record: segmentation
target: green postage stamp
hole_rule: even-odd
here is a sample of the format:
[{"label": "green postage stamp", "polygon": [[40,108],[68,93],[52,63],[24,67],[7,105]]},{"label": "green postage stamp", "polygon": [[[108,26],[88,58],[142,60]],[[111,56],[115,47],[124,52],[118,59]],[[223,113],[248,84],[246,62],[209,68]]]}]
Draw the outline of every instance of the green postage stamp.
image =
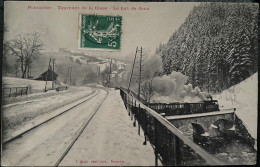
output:
[{"label": "green postage stamp", "polygon": [[121,40],[122,16],[113,16],[95,15],[81,14],[80,17],[80,44],[79,42],[80,48],[82,48],[105,49],[107,49],[120,50]]}]

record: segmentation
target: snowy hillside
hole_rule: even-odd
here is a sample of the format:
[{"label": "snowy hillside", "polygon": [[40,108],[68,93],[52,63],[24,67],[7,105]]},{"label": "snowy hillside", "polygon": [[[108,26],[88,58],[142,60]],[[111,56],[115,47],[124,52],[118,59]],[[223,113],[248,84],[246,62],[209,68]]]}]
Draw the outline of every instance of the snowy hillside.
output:
[{"label": "snowy hillside", "polygon": [[[105,71],[109,72],[110,65],[111,62],[111,68],[110,82],[113,83],[114,86],[118,86],[118,82],[122,81],[125,73],[127,69],[126,69],[128,64],[127,64],[124,62],[112,59],[112,64],[111,61],[111,59],[106,58],[96,57],[85,55],[81,53],[82,54],[75,54],[75,53],[69,56],[70,61],[75,63],[79,66],[86,67],[91,67],[91,69],[93,73],[97,73],[98,71],[106,73]],[[91,78],[86,78],[85,76],[84,80],[87,81],[91,80]]]},{"label": "snowy hillside", "polygon": [[[29,86],[33,89],[44,89],[45,87],[45,81],[33,80],[25,79],[21,78],[9,77],[3,77],[3,83],[5,87],[25,87]],[[50,88],[51,88],[51,81],[48,81],[47,87]]]},{"label": "snowy hillside", "polygon": [[[80,55],[72,55],[71,54],[70,59],[73,61],[83,65],[95,65],[100,67],[100,70],[101,72],[105,70],[106,67],[109,67],[110,63],[111,60],[109,59],[104,59],[104,58],[88,56],[79,54]],[[125,63],[120,61],[116,61],[114,60],[111,62],[117,66],[117,69],[122,69],[124,70],[126,65],[128,64]]]},{"label": "snowy hillside", "polygon": [[[42,91],[46,88],[45,87],[46,82],[44,81],[36,80],[32,80],[20,78],[10,77],[3,77],[3,83],[4,87],[25,87],[29,86],[31,90],[30,89],[31,93],[40,92],[38,91]],[[52,81],[48,81],[47,84],[47,89],[51,89],[52,87]],[[58,83],[62,85],[58,85],[60,86],[64,86],[66,85],[60,82]],[[57,84],[56,87],[58,86]]]},{"label": "snowy hillside", "polygon": [[252,136],[253,138],[257,139],[257,116],[258,108],[257,110],[258,102],[258,72],[253,75],[252,76],[236,85],[233,86],[228,89],[223,91],[221,94],[215,95],[214,94],[213,98],[219,101],[219,103],[220,109],[235,108],[236,108],[236,114],[243,122]]}]

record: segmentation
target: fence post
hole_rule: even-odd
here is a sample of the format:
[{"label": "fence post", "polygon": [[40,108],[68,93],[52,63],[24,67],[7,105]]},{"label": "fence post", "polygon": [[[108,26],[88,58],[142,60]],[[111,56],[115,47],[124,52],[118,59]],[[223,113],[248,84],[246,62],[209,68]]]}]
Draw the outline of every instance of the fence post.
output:
[{"label": "fence post", "polygon": [[155,166],[158,166],[158,153],[156,151],[156,147],[155,149]]},{"label": "fence post", "polygon": [[138,109],[138,135],[140,135],[140,126],[141,122],[140,115],[140,104],[139,102]]},{"label": "fence post", "polygon": [[28,95],[28,87],[26,87],[26,95]]},{"label": "fence post", "polygon": [[235,124],[236,118],[236,113],[235,115],[236,108],[234,108],[234,115],[233,120],[233,124]]},{"label": "fence post", "polygon": [[136,127],[136,119],[138,118],[136,118],[138,115],[138,110],[136,110],[136,101],[135,99],[134,108],[135,108],[134,121],[133,126]]},{"label": "fence post", "polygon": [[158,140],[157,135],[158,137],[157,132],[157,121],[154,117],[155,122],[154,120],[154,127],[155,125],[154,130],[154,136],[155,142],[154,146],[155,146],[154,150],[155,154],[155,166],[158,166],[158,151],[157,153],[158,145]]},{"label": "fence post", "polygon": [[146,131],[145,133],[144,131],[145,142],[144,140],[143,145],[146,145],[147,143]]},{"label": "fence post", "polygon": [[21,98],[22,96],[23,90],[23,86],[21,89]]},{"label": "fence post", "polygon": [[174,136],[173,138],[174,142],[173,141],[174,145],[173,147],[174,147],[173,163],[171,164],[169,164],[175,166],[180,165],[181,157],[182,156],[181,153],[182,153],[180,149],[181,145],[180,147],[181,142],[180,144],[180,139],[178,137]]},{"label": "fence post", "polygon": [[122,96],[124,104],[125,106],[125,94],[120,88],[120,92],[122,92],[121,96]]},{"label": "fence post", "polygon": [[[131,109],[131,120],[133,120],[133,111]],[[132,96],[131,103],[131,108],[133,105],[133,98]]]},{"label": "fence post", "polygon": [[147,119],[146,121],[147,117],[147,114],[145,109],[144,112],[144,120],[142,121],[144,121],[143,125],[145,126],[143,126],[145,141],[144,140],[143,145],[146,145],[147,143]]},{"label": "fence post", "polygon": [[126,106],[126,93],[122,91],[123,93],[125,106]]},{"label": "fence post", "polygon": [[124,102],[126,109],[127,107],[126,98],[126,94],[127,93],[123,92]]},{"label": "fence post", "polygon": [[11,97],[11,87],[10,90],[9,97]]},{"label": "fence post", "polygon": [[126,99],[126,101],[128,113],[129,117],[130,115],[129,102],[129,95],[127,94]]}]

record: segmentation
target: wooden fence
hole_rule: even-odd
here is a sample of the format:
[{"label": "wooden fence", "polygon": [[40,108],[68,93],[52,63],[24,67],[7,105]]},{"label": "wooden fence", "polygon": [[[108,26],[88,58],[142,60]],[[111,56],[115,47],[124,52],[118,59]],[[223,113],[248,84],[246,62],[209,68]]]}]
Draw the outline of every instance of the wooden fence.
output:
[{"label": "wooden fence", "polygon": [[155,165],[158,165],[159,158],[163,165],[170,166],[175,166],[182,165],[186,166],[193,165],[224,165],[221,162],[196,144],[186,136],[185,136],[174,126],[167,120],[150,108],[146,106],[137,99],[130,93],[129,93],[124,89],[120,88],[120,94],[128,111],[128,113],[133,121],[133,125],[136,126],[136,120],[138,123],[138,134],[140,134],[141,127],[145,136],[143,145],[146,145],[148,139],[155,152]]},{"label": "wooden fence", "polygon": [[5,87],[4,86],[3,91],[4,98],[11,97],[15,97],[19,96],[28,95],[28,87]]}]

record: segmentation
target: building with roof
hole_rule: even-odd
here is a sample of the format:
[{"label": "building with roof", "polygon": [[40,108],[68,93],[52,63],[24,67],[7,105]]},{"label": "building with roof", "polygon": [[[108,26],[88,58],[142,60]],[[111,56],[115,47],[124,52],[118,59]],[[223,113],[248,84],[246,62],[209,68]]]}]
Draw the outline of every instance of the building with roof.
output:
[{"label": "building with roof", "polygon": [[43,73],[37,78],[34,80],[41,80],[46,81],[47,78],[47,81],[53,81],[57,80],[57,77],[60,76],[53,71],[54,70],[49,69]]}]

